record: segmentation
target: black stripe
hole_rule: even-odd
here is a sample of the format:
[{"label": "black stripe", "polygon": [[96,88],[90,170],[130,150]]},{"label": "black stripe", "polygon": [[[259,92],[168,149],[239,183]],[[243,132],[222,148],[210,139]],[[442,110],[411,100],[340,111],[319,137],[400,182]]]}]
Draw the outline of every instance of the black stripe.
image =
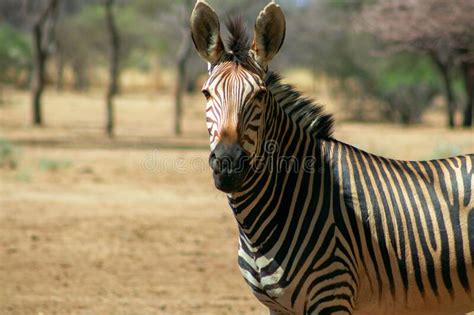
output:
[{"label": "black stripe", "polygon": [[[347,215],[349,219],[350,223],[350,229],[352,230],[353,236],[357,245],[358,254],[361,262],[364,268],[366,274],[369,274],[363,250],[361,239],[360,232],[358,228],[358,217],[357,219],[352,198],[352,188],[351,177],[349,171],[349,165],[353,164],[351,160],[350,151],[347,146],[342,146],[341,155],[342,161],[341,161],[343,177],[342,176],[343,193],[345,198],[344,200],[346,207],[347,211]],[[373,288],[373,285],[370,277],[368,277],[370,287]],[[350,239],[346,240],[349,241]]]},{"label": "black stripe", "polygon": [[[440,200],[439,200],[433,185],[430,185],[427,187],[429,192],[430,198],[434,206],[434,212],[436,216],[438,223],[438,230],[439,236],[441,240],[440,248],[441,252],[441,265],[443,281],[446,289],[447,289],[451,297],[454,297],[453,285],[452,284],[450,266],[450,255],[448,233],[446,228],[446,224],[443,218]],[[422,163],[425,170],[432,179],[434,184],[434,174],[429,166],[431,165],[435,170],[438,175],[440,185],[443,185],[443,180],[444,176],[436,160]]]},{"label": "black stripe", "polygon": [[[407,298],[408,288],[408,274],[406,266],[406,248],[405,237],[403,231],[403,221],[402,214],[397,201],[394,190],[391,186],[388,176],[387,172],[384,167],[380,167],[380,172],[382,176],[383,181],[389,185],[388,193],[390,197],[391,203],[389,207],[394,213],[397,223],[398,229],[394,230],[389,234],[394,236],[394,233],[398,233],[400,252],[397,251],[397,246],[394,247],[394,251],[396,252],[397,256],[397,262],[402,280],[404,288],[405,294],[405,299]],[[379,162],[381,166],[385,164],[388,169],[391,167],[386,159],[379,158]],[[391,176],[392,181],[395,183],[398,181]],[[387,171],[390,173],[390,170]]]},{"label": "black stripe", "polygon": [[[464,195],[463,205],[466,207],[468,206],[471,198],[471,195],[473,191],[473,187],[471,186],[472,180],[474,176],[474,155],[467,157],[460,157],[461,161],[461,171],[464,189],[463,195]],[[469,172],[468,173],[467,160],[469,157],[471,160],[471,171]]]},{"label": "black stripe", "polygon": [[409,164],[414,168],[418,175],[424,179],[419,180],[408,167],[406,164],[405,168],[414,182],[415,187],[417,191],[419,198],[418,200],[421,204],[426,219],[427,229],[432,247],[435,251],[437,249],[437,245],[435,235],[435,229],[432,220],[431,216],[436,214],[433,213],[428,205],[429,196],[425,196],[424,192],[422,191],[421,186],[423,184],[425,188],[428,188],[428,182],[426,181],[422,171],[418,164],[423,162],[414,162]]},{"label": "black stripe", "polygon": [[[379,204],[375,195],[375,190],[382,191],[382,185],[375,171],[372,163],[373,161],[371,157],[365,154],[360,154],[358,157],[364,179],[372,206],[372,214],[375,221],[375,228],[377,235],[377,241],[382,259],[388,279],[390,288],[391,295],[395,297],[395,285],[391,265],[389,252],[387,248],[387,244],[382,222],[381,215],[385,208]],[[375,178],[375,186],[370,180],[369,172],[366,168],[362,157],[364,156],[373,178]],[[384,199],[383,194],[380,198]]]},{"label": "black stripe", "polygon": [[420,187],[418,179],[411,169],[407,165],[407,163],[402,163],[401,166],[404,171],[404,174],[408,177],[414,182],[414,186],[416,191],[417,200],[421,203],[421,209],[417,208],[416,202],[414,197],[414,193],[410,193],[411,191],[408,192],[412,210],[418,230],[418,236],[422,249],[425,260],[426,265],[427,277],[430,283],[430,285],[435,295],[438,296],[438,288],[436,280],[436,275],[433,256],[431,255],[431,251],[427,244],[420,214],[419,214],[423,208],[426,218],[425,222],[428,226],[429,231],[434,229],[431,222],[431,217],[428,209],[427,208],[426,201],[424,197],[424,194]]},{"label": "black stripe", "polygon": [[[392,161],[390,165],[391,172],[398,174],[400,178],[401,182],[396,182],[398,181],[394,174],[391,174],[397,188],[398,192],[402,205],[407,230],[414,273],[415,275],[415,281],[420,292],[424,297],[425,290],[423,282],[420,264],[418,249],[416,243],[416,237],[415,232],[413,228],[413,224],[417,224],[411,220],[410,213],[412,213],[412,208],[416,209],[415,207],[416,205],[413,199],[413,193],[405,176],[402,168],[397,163],[397,161]],[[403,192],[405,192],[409,199],[405,199]],[[421,228],[417,225],[419,230]],[[416,220],[416,216],[415,214],[415,222]]]},{"label": "black stripe", "polygon": [[378,298],[380,299],[382,296],[382,291],[383,289],[380,272],[375,253],[374,247],[372,241],[372,235],[371,228],[369,223],[369,219],[368,206],[366,201],[366,197],[364,193],[362,183],[363,179],[356,165],[360,165],[362,169],[364,167],[358,163],[358,155],[362,154],[360,151],[350,150],[350,156],[352,161],[354,165],[353,170],[354,179],[357,193],[357,200],[360,207],[361,217],[367,248],[373,267],[375,271],[378,285]]},{"label": "black stripe", "polygon": [[[452,228],[452,232],[455,240],[454,242],[456,259],[456,267],[458,274],[459,280],[466,292],[470,292],[470,287],[467,276],[464,256],[463,243],[464,243],[461,226],[459,215],[460,210],[459,205],[459,191],[457,183],[457,179],[453,169],[449,164],[448,160],[442,160],[439,162],[443,163],[448,170],[451,183],[450,189],[452,192],[452,201],[450,204],[447,194],[445,197],[448,202],[449,206],[449,210],[448,212],[450,216]],[[457,165],[457,159],[453,157],[450,161]]]},{"label": "black stripe", "polygon": [[[340,197],[341,189],[343,189],[337,181],[341,177],[343,170],[340,169],[338,161],[342,158],[340,149],[337,143],[333,147],[333,159],[331,172],[335,181],[333,184],[332,192],[332,196],[333,204],[332,208],[335,223],[339,232],[346,241],[349,246],[349,252],[344,248],[342,244],[338,241],[337,242],[341,251],[346,255],[346,257],[350,262],[355,271],[357,269],[354,255],[355,251],[353,244],[351,240],[352,237],[344,221],[342,213],[340,201]],[[354,278],[354,282],[358,283],[358,279]]]},{"label": "black stripe", "polygon": [[[316,249],[317,251],[310,265],[312,266],[323,256],[331,241],[334,236],[335,231],[335,227],[333,224],[329,229],[319,249]],[[308,268],[301,277],[299,282],[295,287],[294,291],[291,297],[292,305],[296,301],[297,297],[310,274],[314,272],[313,268]],[[318,237],[317,233],[312,233],[310,238],[309,245],[305,249],[302,256],[305,257],[310,257],[310,252],[316,250],[310,245],[314,245],[316,242]],[[321,231],[320,228],[322,228],[321,224],[327,219],[327,211],[322,211],[317,223],[318,229],[315,229]],[[300,271],[302,265],[306,261],[299,261],[296,269]],[[314,281],[315,286],[319,281]]]},{"label": "black stripe", "polygon": [[469,245],[471,260],[471,265],[474,270],[474,208],[473,208],[469,211],[468,215],[467,224],[467,230],[469,237]]}]

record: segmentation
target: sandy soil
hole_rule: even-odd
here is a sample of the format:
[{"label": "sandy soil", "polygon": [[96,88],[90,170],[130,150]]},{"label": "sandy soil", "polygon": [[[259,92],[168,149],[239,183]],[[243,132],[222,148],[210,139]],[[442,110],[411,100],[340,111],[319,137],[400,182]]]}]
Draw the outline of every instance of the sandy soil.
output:
[{"label": "sandy soil", "polygon": [[[46,128],[29,128],[28,94],[15,93],[8,96],[9,104],[0,107],[0,137],[11,141],[16,149],[18,165],[15,169],[0,168],[0,314],[267,314],[266,310],[253,297],[240,276],[236,261],[237,240],[235,223],[223,195],[214,189],[207,165],[208,150],[201,97],[188,99],[183,137],[177,138],[171,135],[172,98],[168,95],[124,96],[117,101],[118,125],[116,140],[106,140],[102,133],[102,98],[100,94],[81,95],[47,93],[45,106]],[[337,124],[336,137],[372,152],[397,158],[414,159],[427,159],[474,151],[473,130],[452,131],[436,126],[405,128],[388,125],[341,123]]]}]

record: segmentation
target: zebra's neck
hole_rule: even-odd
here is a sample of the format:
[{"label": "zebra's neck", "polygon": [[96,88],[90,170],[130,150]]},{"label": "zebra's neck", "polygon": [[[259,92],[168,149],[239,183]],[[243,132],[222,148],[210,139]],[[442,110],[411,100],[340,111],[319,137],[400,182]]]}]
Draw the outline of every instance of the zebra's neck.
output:
[{"label": "zebra's neck", "polygon": [[250,247],[258,248],[260,252],[268,252],[274,250],[281,250],[281,245],[275,246],[279,235],[286,234],[285,229],[292,228],[299,223],[294,220],[303,216],[302,209],[306,209],[302,203],[316,202],[314,197],[308,198],[308,193],[317,196],[323,174],[323,160],[319,141],[293,120],[270,94],[267,105],[268,111],[265,118],[265,136],[257,151],[259,161],[259,165],[254,165],[241,191],[229,196],[229,203],[233,210],[239,225],[241,235]]}]

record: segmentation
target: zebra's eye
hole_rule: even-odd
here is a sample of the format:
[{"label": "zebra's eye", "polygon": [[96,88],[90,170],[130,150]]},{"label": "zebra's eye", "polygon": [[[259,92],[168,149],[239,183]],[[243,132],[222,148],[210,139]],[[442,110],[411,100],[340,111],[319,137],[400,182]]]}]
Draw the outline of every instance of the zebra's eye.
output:
[{"label": "zebra's eye", "polygon": [[260,90],[255,97],[257,100],[261,100],[263,98],[267,91],[264,87],[263,89]]},{"label": "zebra's eye", "polygon": [[205,96],[206,100],[208,100],[212,97],[211,96],[208,90],[204,89],[205,90],[202,90],[203,95]]}]

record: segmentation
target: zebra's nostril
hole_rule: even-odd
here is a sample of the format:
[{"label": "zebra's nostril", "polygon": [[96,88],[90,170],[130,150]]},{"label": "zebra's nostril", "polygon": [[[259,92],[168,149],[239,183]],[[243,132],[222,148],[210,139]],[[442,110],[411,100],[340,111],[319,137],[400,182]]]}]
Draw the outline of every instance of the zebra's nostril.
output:
[{"label": "zebra's nostril", "polygon": [[227,144],[225,143],[219,143],[211,153],[209,157],[209,164],[215,175],[230,176],[238,175],[240,173],[244,171],[246,163],[246,154],[245,152],[238,143]]},{"label": "zebra's nostril", "polygon": [[210,168],[216,172],[218,169],[218,159],[215,153],[213,152],[212,151],[209,157],[209,164]]}]

